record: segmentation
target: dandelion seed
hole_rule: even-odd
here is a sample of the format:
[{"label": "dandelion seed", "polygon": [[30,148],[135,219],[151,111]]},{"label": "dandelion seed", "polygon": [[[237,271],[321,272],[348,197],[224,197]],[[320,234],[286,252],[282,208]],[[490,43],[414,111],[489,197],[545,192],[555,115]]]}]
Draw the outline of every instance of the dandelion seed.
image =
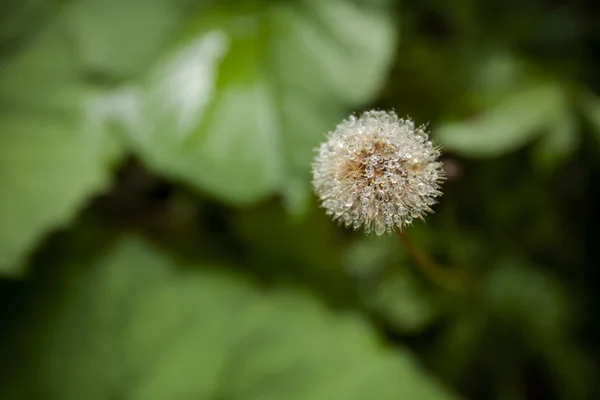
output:
[{"label": "dandelion seed", "polygon": [[377,235],[402,229],[412,223],[413,218],[422,218],[432,211],[430,207],[441,194],[439,189],[444,177],[439,149],[433,145],[423,127],[416,127],[410,119],[400,119],[394,112],[368,111],[358,117],[352,116],[338,125],[335,130],[328,134],[328,140],[320,146],[318,154],[313,164],[313,186],[327,213],[347,227],[362,229],[367,233],[374,231]]}]

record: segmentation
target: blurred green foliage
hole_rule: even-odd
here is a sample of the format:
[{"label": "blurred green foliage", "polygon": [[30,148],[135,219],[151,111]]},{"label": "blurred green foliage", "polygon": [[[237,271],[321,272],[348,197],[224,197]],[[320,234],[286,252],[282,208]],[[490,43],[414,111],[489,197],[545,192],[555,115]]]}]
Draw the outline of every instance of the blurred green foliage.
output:
[{"label": "blurred green foliage", "polygon": [[32,322],[22,334],[21,341],[26,343],[26,359],[35,360],[26,375],[10,376],[4,394],[9,398],[55,398],[68,399],[117,397],[131,399],[204,398],[276,399],[287,398],[329,398],[360,399],[372,396],[383,399],[403,398],[444,399],[453,398],[434,386],[404,355],[382,349],[365,323],[354,316],[334,316],[310,296],[289,288],[266,294],[242,278],[210,266],[182,268],[140,240],[129,238],[120,241],[89,269],[78,265],[54,269],[65,279],[55,281],[41,293],[37,288],[37,299],[31,308]]},{"label": "blurred green foliage", "polygon": [[[597,382],[600,330],[597,261],[600,257],[594,236],[599,177],[600,99],[598,8],[591,0],[566,3],[555,0],[500,1],[232,0],[108,0],[4,0],[0,5],[0,355],[0,398],[13,399],[424,399],[592,399],[600,396]],[[435,214],[408,231],[416,243],[444,265],[469,273],[477,283],[466,294],[447,291],[428,280],[394,237],[368,237],[337,228],[318,207],[310,188],[310,162],[325,134],[351,112],[373,107],[392,109],[428,125],[435,140],[443,146],[448,180]]]}]

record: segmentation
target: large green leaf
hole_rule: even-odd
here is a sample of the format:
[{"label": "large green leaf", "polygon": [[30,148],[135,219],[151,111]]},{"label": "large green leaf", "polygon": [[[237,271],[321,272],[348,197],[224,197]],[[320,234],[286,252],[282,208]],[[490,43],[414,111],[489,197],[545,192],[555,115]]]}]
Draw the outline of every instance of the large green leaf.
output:
[{"label": "large green leaf", "polygon": [[0,3],[0,58],[6,57],[16,50],[30,38],[40,32],[38,27],[42,26],[47,19],[52,16],[52,12],[56,5],[49,1],[39,0],[5,0]]},{"label": "large green leaf", "polygon": [[6,62],[0,75],[0,181],[2,186],[0,201],[0,274],[17,274],[28,251],[49,230],[68,222],[86,200],[105,186],[108,180],[110,167],[117,153],[116,143],[107,135],[96,94],[84,85],[75,74],[75,61],[68,47],[68,38],[63,34],[61,17],[57,17],[36,36],[32,43]]},{"label": "large green leaf", "polygon": [[66,11],[66,31],[70,34],[81,65],[89,73],[115,80],[133,76],[147,68],[176,34],[184,12],[188,9],[191,0],[78,0],[69,5]]},{"label": "large green leaf", "polygon": [[65,278],[56,282],[41,297],[32,315],[38,317],[26,321],[27,332],[20,337],[25,349],[21,359],[8,361],[23,368],[7,376],[8,387],[2,392],[12,399],[39,398],[68,400],[120,398],[135,399],[324,399],[450,399],[455,397],[439,386],[421,370],[407,352],[387,349],[381,345],[365,321],[351,314],[336,315],[308,295],[293,289],[265,291],[223,269],[179,265],[137,239],[129,239],[121,242],[101,259],[85,268],[66,268],[60,271]]},{"label": "large green leaf", "polygon": [[227,202],[245,204],[275,193],[283,193],[292,207],[299,207],[306,195],[312,150],[349,109],[370,100],[380,87],[392,54],[395,34],[388,17],[379,10],[344,0],[327,1],[304,0],[293,2],[244,2],[213,7],[192,19],[184,39],[155,67],[144,84],[133,89],[140,117],[127,127],[132,141],[144,159],[159,171],[187,182]]},{"label": "large green leaf", "polygon": [[445,148],[458,154],[475,157],[489,157],[498,156],[516,150],[529,142],[555,124],[557,114],[562,114],[565,104],[563,92],[558,84],[552,82],[534,85],[509,97],[504,101],[469,120],[462,122],[448,123],[437,128],[435,132],[439,141]]}]

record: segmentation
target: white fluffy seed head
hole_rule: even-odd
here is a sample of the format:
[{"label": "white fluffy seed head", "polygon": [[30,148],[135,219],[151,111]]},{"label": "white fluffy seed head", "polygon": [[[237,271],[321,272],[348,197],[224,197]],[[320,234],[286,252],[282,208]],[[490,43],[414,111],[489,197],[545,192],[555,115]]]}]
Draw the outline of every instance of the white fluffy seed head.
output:
[{"label": "white fluffy seed head", "polygon": [[374,231],[378,236],[412,224],[414,218],[423,218],[425,214],[432,212],[431,207],[441,194],[440,185],[444,179],[442,163],[438,161],[440,150],[429,139],[424,127],[416,127],[410,119],[400,119],[394,112],[368,111],[358,117],[352,116],[340,123],[318,150],[318,154],[313,164],[313,186],[327,213],[344,225],[356,229],[364,229],[366,233]]}]

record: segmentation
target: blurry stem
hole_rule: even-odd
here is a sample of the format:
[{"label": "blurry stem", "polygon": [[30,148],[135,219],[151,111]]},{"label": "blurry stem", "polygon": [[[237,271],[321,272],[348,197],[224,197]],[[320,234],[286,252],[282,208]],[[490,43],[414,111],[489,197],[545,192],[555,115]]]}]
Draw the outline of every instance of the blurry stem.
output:
[{"label": "blurry stem", "polygon": [[404,246],[407,252],[426,276],[439,286],[445,289],[456,292],[467,292],[473,289],[473,283],[467,275],[461,271],[452,270],[441,266],[426,253],[418,247],[405,232],[398,232],[398,235]]}]

